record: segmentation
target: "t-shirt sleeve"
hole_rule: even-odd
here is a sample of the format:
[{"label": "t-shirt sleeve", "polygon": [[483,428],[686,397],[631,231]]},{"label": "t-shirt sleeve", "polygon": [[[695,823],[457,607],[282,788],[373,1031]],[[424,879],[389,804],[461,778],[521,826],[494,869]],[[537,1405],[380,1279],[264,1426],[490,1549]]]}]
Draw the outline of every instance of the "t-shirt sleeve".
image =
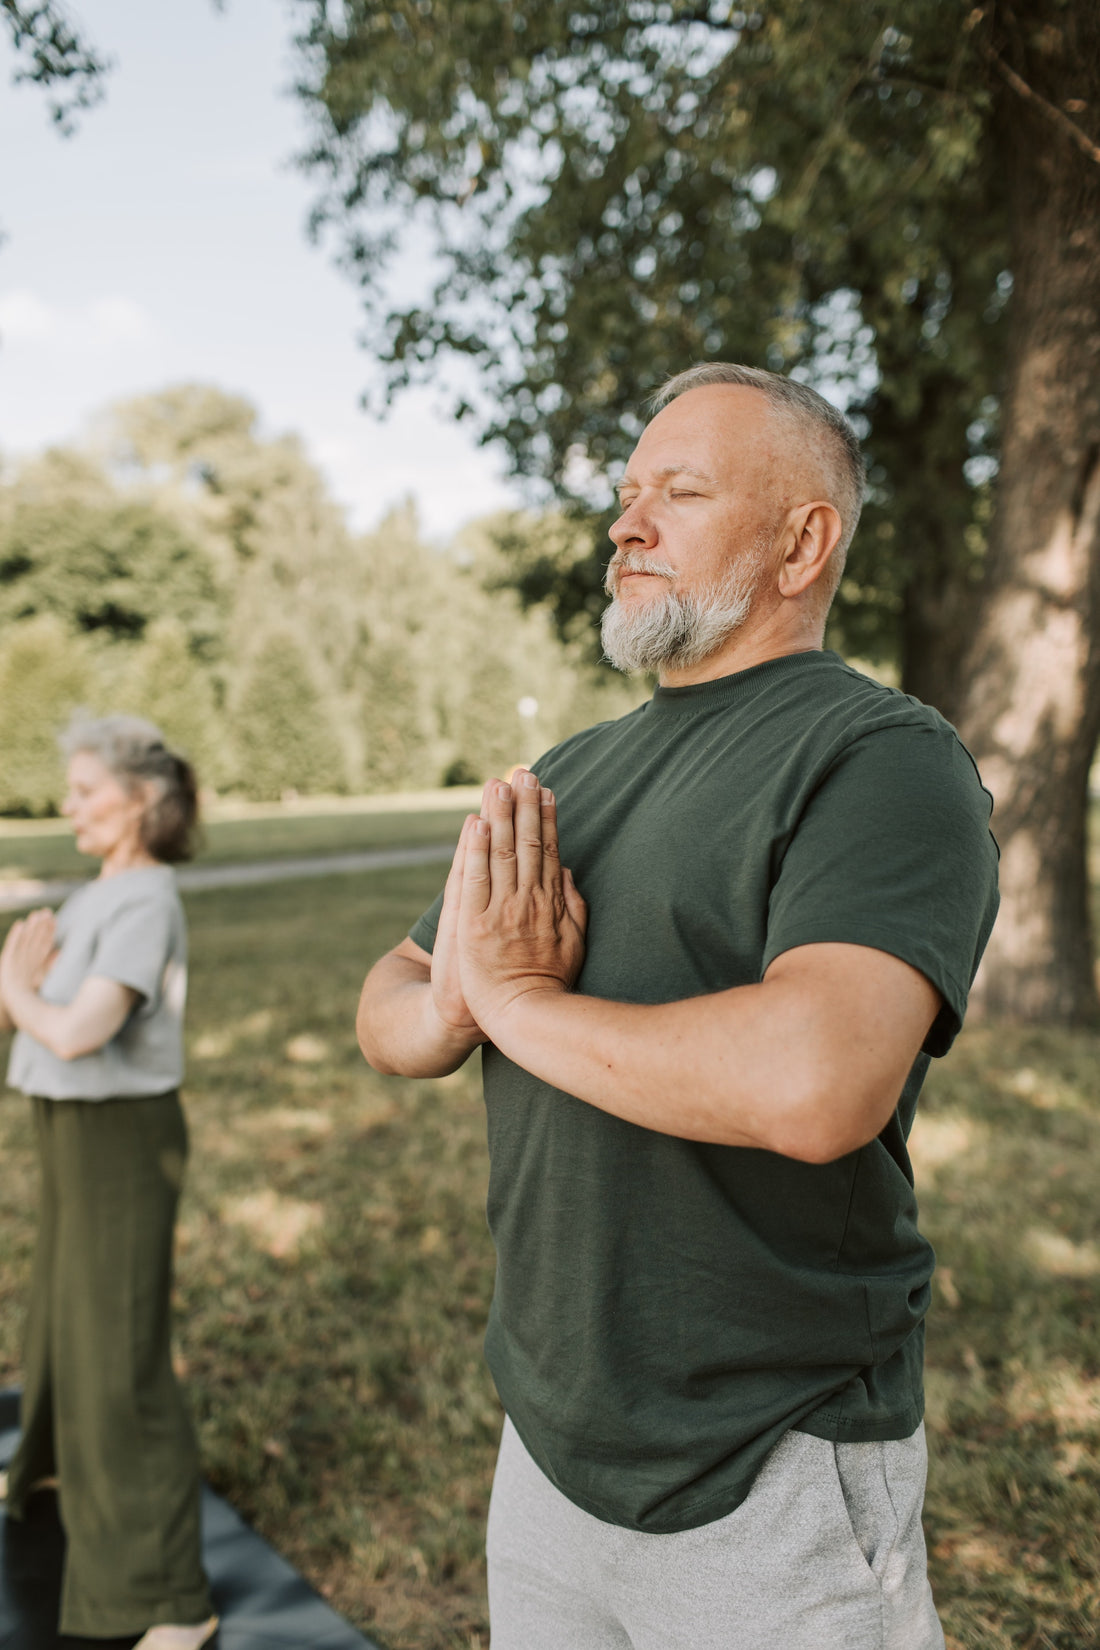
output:
[{"label": "t-shirt sleeve", "polygon": [[160,899],[136,899],[128,901],[111,914],[100,931],[87,974],[112,980],[138,992],[145,1001],[153,1003],[159,998],[165,967],[172,950],[173,914],[171,905]]},{"label": "t-shirt sleeve", "polygon": [[926,1053],[945,1054],[962,1024],[969,990],[991,929],[997,908],[997,848],[989,829],[991,798],[982,786],[972,759],[949,729],[900,725],[871,731],[845,747],[808,801],[788,844],[770,897],[764,969],[780,954],[800,945],[828,942],[861,944],[891,953],[920,970],[940,992],[944,1003],[924,1043]]},{"label": "t-shirt sleeve", "polygon": [[434,946],[443,899],[442,891],[433,903],[417,920],[410,931],[409,937],[424,950],[430,953],[434,950]]}]

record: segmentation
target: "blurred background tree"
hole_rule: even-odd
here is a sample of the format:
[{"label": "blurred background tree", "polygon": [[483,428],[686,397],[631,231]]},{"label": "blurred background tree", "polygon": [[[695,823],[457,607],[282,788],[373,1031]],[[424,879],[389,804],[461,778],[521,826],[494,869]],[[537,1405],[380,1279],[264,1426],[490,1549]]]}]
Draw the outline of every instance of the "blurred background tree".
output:
[{"label": "blurred background tree", "polygon": [[[1085,860],[1087,778],[1100,729],[1100,15],[1094,0],[765,0],[740,6],[717,0],[302,0],[301,94],[316,117],[316,142],[304,160],[323,183],[314,223],[337,233],[344,265],[363,290],[368,347],[381,363],[388,395],[455,362],[476,368],[477,391],[456,392],[456,409],[508,452],[515,473],[544,481],[590,530],[587,555],[559,546],[515,559],[520,592],[553,603],[564,633],[599,608],[610,471],[620,467],[642,428],[644,397],[669,374],[698,359],[738,359],[796,374],[841,401],[867,441],[871,493],[834,614],[833,641],[899,671],[901,683],[958,722],[997,797],[1005,898],[979,992],[990,1011],[1038,1020],[1087,1021],[1098,1013]],[[388,300],[387,263],[410,223],[430,233],[436,278],[411,303]]]},{"label": "blurred background tree", "polygon": [[518,515],[469,529],[450,547],[425,544],[411,506],[392,513],[373,533],[354,535],[295,439],[263,437],[251,404],[207,386],[185,384],[114,407],[101,415],[87,450],[56,450],[20,465],[0,481],[0,812],[34,815],[56,810],[63,784],[55,737],[74,709],[128,710],[151,717],[195,760],[205,786],[259,800],[306,794],[408,789],[478,781],[524,760],[599,715],[617,715],[637,701],[640,690],[597,669],[584,649],[561,640],[547,606],[524,606],[503,577],[498,535],[528,550],[562,525]]}]

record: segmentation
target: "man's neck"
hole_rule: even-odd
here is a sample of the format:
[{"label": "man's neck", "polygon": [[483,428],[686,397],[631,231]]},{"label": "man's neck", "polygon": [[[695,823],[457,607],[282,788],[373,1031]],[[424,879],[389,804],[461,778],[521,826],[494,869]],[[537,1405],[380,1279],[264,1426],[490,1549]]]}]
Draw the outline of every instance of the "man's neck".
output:
[{"label": "man's neck", "polygon": [[824,646],[823,627],[791,629],[785,626],[765,623],[749,630],[747,626],[734,631],[716,651],[695,665],[677,669],[664,669],[658,674],[661,687],[676,688],[719,679],[743,671],[770,660],[810,651],[819,651]]}]

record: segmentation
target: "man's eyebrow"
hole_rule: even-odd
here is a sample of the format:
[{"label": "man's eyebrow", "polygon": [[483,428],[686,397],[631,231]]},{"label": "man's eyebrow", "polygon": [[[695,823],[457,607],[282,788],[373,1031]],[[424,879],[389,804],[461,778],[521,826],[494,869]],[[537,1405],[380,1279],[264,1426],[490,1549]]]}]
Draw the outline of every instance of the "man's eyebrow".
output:
[{"label": "man's eyebrow", "polygon": [[[655,473],[657,479],[664,480],[677,475],[691,476],[713,486],[717,485],[715,477],[687,463],[675,463],[664,466]],[[614,484],[616,493],[628,488],[639,488],[640,484],[629,474],[625,474],[619,481]]]}]

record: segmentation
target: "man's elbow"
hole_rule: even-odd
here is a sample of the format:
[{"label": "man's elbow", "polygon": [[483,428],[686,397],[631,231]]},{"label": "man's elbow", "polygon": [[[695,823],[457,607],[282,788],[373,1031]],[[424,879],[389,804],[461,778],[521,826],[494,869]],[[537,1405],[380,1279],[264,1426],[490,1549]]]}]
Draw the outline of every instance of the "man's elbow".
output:
[{"label": "man's elbow", "polygon": [[378,1073],[384,1075],[398,1075],[396,1066],[387,1058],[384,1047],[377,1034],[377,1020],[365,992],[359,1003],[356,1018],[356,1033],[359,1048],[368,1064]]},{"label": "man's elbow", "polygon": [[834,1082],[808,1081],[775,1115],[770,1148],[779,1154],[810,1165],[823,1166],[857,1151],[877,1137],[894,1109],[897,1097],[878,1089],[858,1094],[841,1078]]}]

